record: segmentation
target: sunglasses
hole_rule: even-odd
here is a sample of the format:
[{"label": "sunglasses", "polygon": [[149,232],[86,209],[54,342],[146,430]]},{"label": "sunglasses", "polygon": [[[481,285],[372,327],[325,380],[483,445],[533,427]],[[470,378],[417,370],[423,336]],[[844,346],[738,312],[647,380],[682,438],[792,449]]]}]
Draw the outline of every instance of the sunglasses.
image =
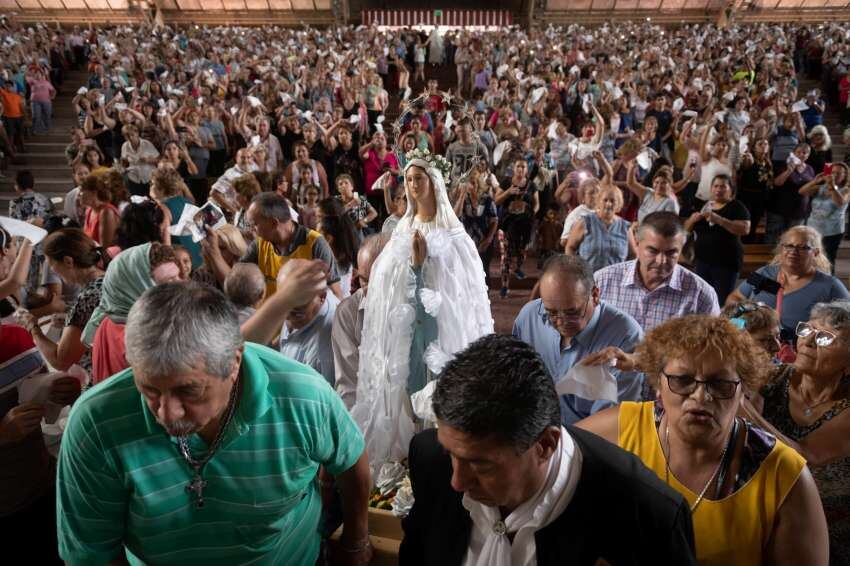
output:
[{"label": "sunglasses", "polygon": [[798,322],[796,329],[796,335],[800,338],[805,338],[814,335],[815,343],[818,347],[828,347],[835,341],[837,337],[834,333],[824,330],[819,330],[815,328],[807,322]]},{"label": "sunglasses", "polygon": [[662,371],[661,374],[667,378],[670,390],[675,394],[685,397],[692,395],[696,390],[698,385],[702,384],[707,394],[716,399],[728,399],[734,396],[741,380],[724,380],[720,379],[704,380],[699,380],[690,375],[670,375]]}]

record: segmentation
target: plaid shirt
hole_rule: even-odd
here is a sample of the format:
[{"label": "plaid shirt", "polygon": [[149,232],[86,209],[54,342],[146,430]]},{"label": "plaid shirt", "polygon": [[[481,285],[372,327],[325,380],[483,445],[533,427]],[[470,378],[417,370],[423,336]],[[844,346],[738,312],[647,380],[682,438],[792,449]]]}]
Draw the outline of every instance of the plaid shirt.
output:
[{"label": "plaid shirt", "polygon": [[690,314],[700,314],[719,315],[720,310],[716,293],[708,283],[692,272],[677,264],[668,281],[650,292],[639,279],[636,260],[631,260],[606,267],[597,271],[594,276],[603,301],[624,311],[633,317],[641,326],[645,332],[670,319]]}]

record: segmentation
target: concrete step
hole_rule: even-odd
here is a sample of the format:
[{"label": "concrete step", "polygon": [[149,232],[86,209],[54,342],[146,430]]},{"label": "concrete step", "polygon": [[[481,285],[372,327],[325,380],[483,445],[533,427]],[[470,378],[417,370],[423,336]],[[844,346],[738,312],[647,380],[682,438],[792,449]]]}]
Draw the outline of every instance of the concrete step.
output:
[{"label": "concrete step", "polygon": [[[72,188],[74,183],[70,176],[67,178],[56,178],[42,177],[38,175],[37,169],[34,173],[36,189],[41,192],[62,191],[66,192]],[[14,193],[14,176],[8,176],[0,180],[0,194],[5,193]]]},{"label": "concrete step", "polygon": [[69,165],[65,164],[61,165],[57,164],[44,164],[28,162],[23,162],[19,163],[13,164],[8,168],[7,176],[12,176],[11,172],[23,170],[35,170],[41,175],[48,177],[52,175],[62,176],[69,179],[71,169]]},{"label": "concrete step", "polygon": [[39,136],[32,136],[26,143],[26,147],[30,152],[45,153],[60,153],[64,154],[65,149],[70,141],[58,141],[46,140]]},{"label": "concrete step", "polygon": [[65,164],[66,160],[63,152],[50,152],[34,151],[28,148],[28,153],[17,153],[16,163],[45,164]]}]

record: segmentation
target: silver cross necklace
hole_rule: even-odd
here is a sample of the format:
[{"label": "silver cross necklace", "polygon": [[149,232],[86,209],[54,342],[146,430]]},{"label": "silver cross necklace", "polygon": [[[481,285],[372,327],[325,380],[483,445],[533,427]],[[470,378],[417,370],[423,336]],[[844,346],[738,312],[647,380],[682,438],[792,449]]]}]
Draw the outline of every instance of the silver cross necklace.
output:
[{"label": "silver cross necklace", "polygon": [[224,438],[226,430],[233,417],[237,404],[241,379],[237,378],[232,387],[229,399],[223,415],[219,431],[203,457],[196,460],[191,453],[187,436],[179,436],[177,440],[181,454],[193,471],[193,478],[185,488],[186,492],[194,495],[195,507],[199,509],[205,506],[203,491],[208,482],[202,478],[203,469],[208,462],[215,454]]}]

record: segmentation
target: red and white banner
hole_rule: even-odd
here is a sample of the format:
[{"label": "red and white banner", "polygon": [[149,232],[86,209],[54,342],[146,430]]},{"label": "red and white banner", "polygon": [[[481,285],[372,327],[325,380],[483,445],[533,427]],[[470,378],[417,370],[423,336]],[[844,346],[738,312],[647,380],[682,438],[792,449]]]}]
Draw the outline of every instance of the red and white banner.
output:
[{"label": "red and white banner", "polygon": [[476,26],[481,27],[505,27],[513,24],[512,15],[510,11],[472,10],[367,10],[362,12],[362,23],[367,26],[376,25],[394,27],[410,27],[422,25],[435,26],[468,27]]}]

